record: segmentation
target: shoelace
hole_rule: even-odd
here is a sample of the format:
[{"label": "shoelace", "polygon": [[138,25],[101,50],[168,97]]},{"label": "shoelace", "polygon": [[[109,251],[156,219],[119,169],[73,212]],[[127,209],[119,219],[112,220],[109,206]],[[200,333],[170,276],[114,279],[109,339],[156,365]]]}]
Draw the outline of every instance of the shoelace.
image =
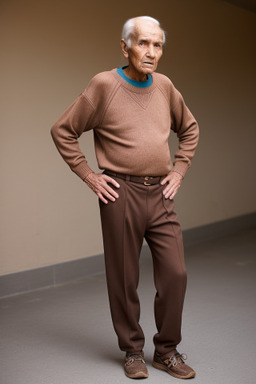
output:
[{"label": "shoelace", "polygon": [[128,356],[127,359],[126,363],[124,364],[129,365],[130,365],[135,361],[140,361],[145,364],[145,362],[141,354],[132,354]]},{"label": "shoelace", "polygon": [[177,366],[180,362],[184,363],[185,362],[183,361],[187,359],[187,355],[183,353],[182,354],[178,353],[175,353],[174,355],[170,357],[168,366],[169,368]]}]

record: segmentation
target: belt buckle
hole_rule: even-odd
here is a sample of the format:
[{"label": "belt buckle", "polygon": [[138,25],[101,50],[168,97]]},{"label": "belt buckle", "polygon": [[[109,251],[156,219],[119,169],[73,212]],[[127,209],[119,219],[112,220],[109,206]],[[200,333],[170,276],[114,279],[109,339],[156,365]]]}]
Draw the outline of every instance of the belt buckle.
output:
[{"label": "belt buckle", "polygon": [[144,184],[146,186],[150,186],[153,184],[146,182],[149,181],[151,178],[152,180],[152,177],[146,176],[145,178],[144,176],[144,181],[145,179]]}]

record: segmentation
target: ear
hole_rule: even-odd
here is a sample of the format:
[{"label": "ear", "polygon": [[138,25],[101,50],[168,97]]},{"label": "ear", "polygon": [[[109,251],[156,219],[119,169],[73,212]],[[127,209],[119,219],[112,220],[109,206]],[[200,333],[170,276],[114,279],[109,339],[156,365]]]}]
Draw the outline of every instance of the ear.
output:
[{"label": "ear", "polygon": [[128,56],[128,48],[126,43],[124,39],[122,39],[120,43],[122,52],[125,58],[128,58],[129,54]]}]

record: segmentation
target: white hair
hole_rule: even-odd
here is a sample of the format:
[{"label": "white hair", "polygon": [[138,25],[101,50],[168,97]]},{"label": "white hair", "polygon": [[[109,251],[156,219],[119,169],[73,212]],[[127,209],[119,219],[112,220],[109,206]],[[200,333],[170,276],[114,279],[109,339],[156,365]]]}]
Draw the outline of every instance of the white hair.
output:
[{"label": "white hair", "polygon": [[148,16],[142,16],[133,18],[127,20],[123,26],[122,33],[122,39],[124,39],[129,49],[131,46],[131,36],[133,32],[135,27],[136,19],[147,20],[156,23],[162,31],[163,35],[163,44],[165,43],[166,39],[165,35],[165,31],[161,28],[160,22],[156,19],[152,17]]}]

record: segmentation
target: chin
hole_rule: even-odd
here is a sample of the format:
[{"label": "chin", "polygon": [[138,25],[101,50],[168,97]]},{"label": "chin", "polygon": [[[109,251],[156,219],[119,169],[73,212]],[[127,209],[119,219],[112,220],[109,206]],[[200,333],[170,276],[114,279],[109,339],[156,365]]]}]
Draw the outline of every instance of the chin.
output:
[{"label": "chin", "polygon": [[142,73],[146,75],[151,74],[155,71],[155,68],[149,69],[151,68],[147,68],[145,69],[141,72],[144,72]]}]

